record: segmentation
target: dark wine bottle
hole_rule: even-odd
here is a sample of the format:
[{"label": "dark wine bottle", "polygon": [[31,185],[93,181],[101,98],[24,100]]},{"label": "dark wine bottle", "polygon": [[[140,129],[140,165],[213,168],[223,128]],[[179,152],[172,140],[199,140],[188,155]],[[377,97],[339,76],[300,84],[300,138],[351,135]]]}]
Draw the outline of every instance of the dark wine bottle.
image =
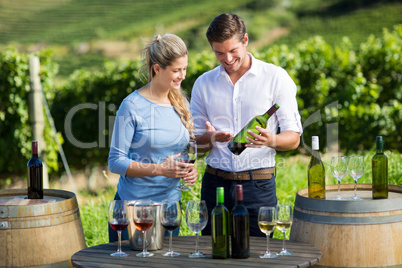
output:
[{"label": "dark wine bottle", "polygon": [[234,207],[231,213],[232,217],[232,231],[231,238],[232,258],[248,258],[250,255],[250,246],[249,239],[250,229],[249,218],[249,214],[247,210],[243,204],[243,189],[242,185],[236,185],[236,202]]},{"label": "dark wine bottle", "polygon": [[37,141],[32,141],[32,155],[30,159],[27,164],[28,172],[28,199],[43,199],[43,178],[42,163],[38,157],[38,145]]},{"label": "dark wine bottle", "polygon": [[216,195],[217,203],[215,207],[211,212],[212,222],[212,257],[216,259],[224,259],[230,257],[229,248],[229,226],[230,216],[228,209],[224,205],[224,187],[216,187]]},{"label": "dark wine bottle", "polygon": [[386,156],[383,152],[383,140],[382,136],[376,136],[376,153],[372,159],[372,195],[373,199],[388,199],[388,160]]},{"label": "dark wine bottle", "polygon": [[245,144],[250,143],[246,138],[247,135],[252,138],[252,136],[247,133],[248,129],[256,133],[260,133],[254,127],[259,126],[263,128],[266,128],[268,119],[279,109],[279,105],[278,104],[274,104],[267,112],[261,115],[256,116],[249,121],[243,128],[234,138],[228,145],[229,150],[234,154],[238,155],[242,153],[245,149]]},{"label": "dark wine bottle", "polygon": [[325,171],[324,166],[321,160],[319,149],[319,140],[318,136],[312,136],[312,156],[310,162],[308,166],[308,197],[318,199],[325,199]]}]

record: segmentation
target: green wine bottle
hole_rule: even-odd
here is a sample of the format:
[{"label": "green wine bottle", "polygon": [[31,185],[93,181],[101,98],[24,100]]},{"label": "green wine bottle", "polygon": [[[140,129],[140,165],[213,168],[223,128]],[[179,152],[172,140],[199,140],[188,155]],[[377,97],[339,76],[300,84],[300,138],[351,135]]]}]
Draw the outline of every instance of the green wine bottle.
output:
[{"label": "green wine bottle", "polygon": [[234,138],[228,145],[229,150],[234,154],[238,155],[242,153],[245,149],[245,144],[250,143],[246,138],[247,135],[252,138],[252,136],[247,133],[248,129],[256,133],[260,133],[254,127],[259,126],[263,128],[266,128],[268,119],[279,109],[279,105],[278,104],[274,104],[267,112],[261,115],[256,116],[250,120],[242,130],[238,133],[236,135]]},{"label": "green wine bottle", "polygon": [[308,197],[318,199],[325,199],[325,171],[324,166],[321,160],[319,149],[319,140],[318,136],[312,136],[312,156],[310,162],[308,166]]},{"label": "green wine bottle", "polygon": [[372,195],[373,199],[388,199],[388,160],[386,156],[383,152],[383,140],[382,136],[376,136],[376,153],[372,159]]},{"label": "green wine bottle", "polygon": [[224,205],[224,187],[216,187],[216,194],[217,202],[216,207],[212,210],[211,214],[212,220],[212,257],[218,259],[224,259],[230,257],[229,250],[229,221],[230,221],[228,209]]}]

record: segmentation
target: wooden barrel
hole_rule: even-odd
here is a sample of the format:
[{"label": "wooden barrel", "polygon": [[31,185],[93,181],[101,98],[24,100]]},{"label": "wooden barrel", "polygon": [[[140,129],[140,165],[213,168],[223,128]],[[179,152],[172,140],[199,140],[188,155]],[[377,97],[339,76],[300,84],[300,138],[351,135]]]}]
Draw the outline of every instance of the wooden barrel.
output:
[{"label": "wooden barrel", "polygon": [[[294,209],[294,219],[289,239],[299,242],[308,243],[321,250],[322,258],[318,264],[319,266],[336,267],[377,267],[402,265],[402,186],[389,185],[389,199],[372,200],[372,184],[358,184],[357,195],[364,199],[359,201],[347,200],[343,201],[331,200],[337,196],[337,185],[330,185],[326,187],[326,200],[308,198],[308,189],[303,189],[297,192]],[[341,185],[341,196],[347,198],[353,196],[354,184]]]},{"label": "wooden barrel", "polygon": [[0,190],[0,267],[30,267],[34,266],[45,267],[72,267],[71,260],[71,256],[78,251],[86,247],[85,239],[76,197],[74,193],[60,190],[44,190],[44,200],[23,199],[27,196],[27,189]]}]

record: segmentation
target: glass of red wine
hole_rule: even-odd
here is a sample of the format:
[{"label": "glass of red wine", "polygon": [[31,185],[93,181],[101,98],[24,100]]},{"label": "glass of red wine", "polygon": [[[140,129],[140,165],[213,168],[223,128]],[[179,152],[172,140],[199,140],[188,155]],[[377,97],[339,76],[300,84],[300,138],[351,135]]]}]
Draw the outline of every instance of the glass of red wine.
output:
[{"label": "glass of red wine", "polygon": [[155,208],[151,200],[137,200],[134,205],[133,215],[133,219],[135,227],[143,233],[143,251],[135,256],[142,257],[150,257],[155,255],[147,251],[146,242],[146,232],[153,226],[155,219]]},{"label": "glass of red wine", "polygon": [[173,230],[174,230],[180,226],[181,220],[181,207],[179,201],[175,200],[163,200],[162,202],[160,215],[161,221],[162,226],[167,230],[168,230],[170,236],[169,241],[169,251],[161,255],[163,256],[172,257],[179,256],[180,254],[181,253],[174,252],[172,246],[172,234]]},{"label": "glass of red wine", "polygon": [[[194,164],[196,160],[197,156],[197,145],[195,140],[194,139],[190,139],[187,145],[182,149],[181,154],[177,159],[179,161],[186,163],[190,163]],[[191,189],[184,184],[184,180],[182,180],[181,184],[177,187],[177,191],[178,190],[185,192],[191,191]]]},{"label": "glass of red wine", "polygon": [[113,229],[117,231],[118,235],[118,248],[116,252],[109,255],[112,255],[110,256],[125,257],[129,255],[125,253],[121,250],[121,232],[125,229],[126,229],[129,223],[129,219],[127,214],[128,212],[127,201],[121,200],[114,200],[110,202],[108,214],[108,220],[110,225]]}]

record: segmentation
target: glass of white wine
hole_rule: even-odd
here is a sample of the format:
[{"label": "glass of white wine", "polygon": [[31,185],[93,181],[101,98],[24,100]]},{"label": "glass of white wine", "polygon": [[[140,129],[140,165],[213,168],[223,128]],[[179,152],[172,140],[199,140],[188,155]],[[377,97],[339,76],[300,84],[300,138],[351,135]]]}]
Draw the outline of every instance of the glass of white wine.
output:
[{"label": "glass of white wine", "polygon": [[276,212],[277,216],[276,221],[276,228],[282,232],[283,234],[283,245],[282,250],[276,255],[282,255],[280,256],[287,255],[292,255],[292,253],[287,250],[286,247],[285,243],[286,239],[285,237],[287,229],[288,230],[289,230],[292,224],[293,220],[293,211],[291,206],[289,205],[277,205],[276,208]]},{"label": "glass of white wine", "polygon": [[262,232],[266,234],[267,242],[267,248],[265,254],[258,257],[262,258],[274,258],[278,257],[277,255],[270,252],[269,247],[269,238],[272,232],[273,232],[276,225],[276,211],[275,207],[269,207],[263,206],[265,207],[260,207],[258,215],[258,224],[261,231]]}]

